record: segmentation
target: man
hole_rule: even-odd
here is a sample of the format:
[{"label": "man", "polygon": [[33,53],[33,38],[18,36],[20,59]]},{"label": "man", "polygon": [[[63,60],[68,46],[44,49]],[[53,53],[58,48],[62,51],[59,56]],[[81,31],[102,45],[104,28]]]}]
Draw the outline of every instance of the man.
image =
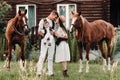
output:
[{"label": "man", "polygon": [[[54,38],[52,40],[52,42],[50,46],[44,44],[44,37],[46,32],[45,33],[44,24],[44,19],[41,19],[41,21],[39,23],[38,33],[43,39],[41,39],[41,48],[40,53],[39,60],[37,64],[37,74],[39,77],[42,73],[43,64],[46,56],[48,50],[48,76],[53,76],[53,59],[55,47],[55,42]],[[55,22],[58,17],[58,15],[57,11],[53,10],[49,15],[50,16],[46,17],[46,19],[49,23],[50,25],[49,28],[50,26],[53,30],[55,27],[55,25],[53,23],[54,20]],[[51,34],[53,34],[53,33],[54,32],[50,31]],[[53,38],[54,36],[52,35]]]}]

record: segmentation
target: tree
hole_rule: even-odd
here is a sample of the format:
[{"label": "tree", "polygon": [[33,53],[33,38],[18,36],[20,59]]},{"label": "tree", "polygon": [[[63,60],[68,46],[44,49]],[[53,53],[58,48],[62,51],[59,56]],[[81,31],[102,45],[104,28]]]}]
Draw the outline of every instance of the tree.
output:
[{"label": "tree", "polygon": [[4,54],[5,42],[5,36],[4,38],[5,28],[7,23],[2,21],[5,16],[6,14],[7,16],[7,14],[11,9],[12,8],[11,5],[8,4],[4,1],[0,1],[0,46],[1,44],[0,53],[0,59],[4,57],[1,56]]},{"label": "tree", "polygon": [[5,28],[4,30],[5,26],[6,28],[6,22],[4,22],[2,21],[6,14],[12,9],[11,5],[7,4],[5,1],[1,1],[0,4],[0,34],[4,33]]},{"label": "tree", "polygon": [[7,3],[3,1],[1,2],[0,3],[0,20],[1,22],[4,17],[11,9],[12,8],[11,5],[7,4]]}]

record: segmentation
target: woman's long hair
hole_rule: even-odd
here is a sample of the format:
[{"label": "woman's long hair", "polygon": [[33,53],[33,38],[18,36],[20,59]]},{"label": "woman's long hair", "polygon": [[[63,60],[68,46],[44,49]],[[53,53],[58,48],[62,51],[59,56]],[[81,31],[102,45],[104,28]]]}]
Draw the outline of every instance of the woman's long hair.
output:
[{"label": "woman's long hair", "polygon": [[59,17],[59,23],[61,28],[67,33],[67,31],[61,19]]}]

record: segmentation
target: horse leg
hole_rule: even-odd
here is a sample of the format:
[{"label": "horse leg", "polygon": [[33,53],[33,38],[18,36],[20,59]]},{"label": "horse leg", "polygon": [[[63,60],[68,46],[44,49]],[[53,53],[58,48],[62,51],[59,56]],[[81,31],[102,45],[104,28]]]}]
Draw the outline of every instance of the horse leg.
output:
[{"label": "horse leg", "polygon": [[86,60],[87,58],[86,65],[86,73],[90,72],[89,71],[89,55],[90,49],[90,45],[89,42],[86,46]]},{"label": "horse leg", "polygon": [[110,62],[111,52],[111,41],[108,41],[107,44],[108,52],[107,52],[108,64],[108,70],[110,70],[111,66]]},{"label": "horse leg", "polygon": [[25,64],[24,51],[24,44],[21,44],[20,47],[20,54],[19,54],[22,60],[22,62],[20,59],[20,67],[22,71],[25,71]]},{"label": "horse leg", "polygon": [[107,62],[106,61],[106,57],[105,53],[103,49],[103,43],[101,41],[99,44],[99,48],[101,52],[103,59],[103,70],[106,71]]},{"label": "horse leg", "polygon": [[110,58],[109,56],[108,59],[108,70],[112,69],[111,68],[111,64],[109,63],[111,63]]},{"label": "horse leg", "polygon": [[12,46],[10,42],[8,42],[8,63],[7,67],[10,72],[10,66],[11,56]]},{"label": "horse leg", "polygon": [[82,53],[83,49],[80,45],[78,48],[79,50],[80,60],[79,71],[81,74],[83,66],[82,64],[83,58]]}]

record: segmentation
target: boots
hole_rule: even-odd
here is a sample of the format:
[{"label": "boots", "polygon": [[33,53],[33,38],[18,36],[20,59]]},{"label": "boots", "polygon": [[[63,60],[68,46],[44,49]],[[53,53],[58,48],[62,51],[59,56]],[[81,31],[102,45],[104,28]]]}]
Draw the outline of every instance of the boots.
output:
[{"label": "boots", "polygon": [[63,73],[64,78],[65,77],[69,77],[68,73],[67,75],[67,70],[64,70]]}]

